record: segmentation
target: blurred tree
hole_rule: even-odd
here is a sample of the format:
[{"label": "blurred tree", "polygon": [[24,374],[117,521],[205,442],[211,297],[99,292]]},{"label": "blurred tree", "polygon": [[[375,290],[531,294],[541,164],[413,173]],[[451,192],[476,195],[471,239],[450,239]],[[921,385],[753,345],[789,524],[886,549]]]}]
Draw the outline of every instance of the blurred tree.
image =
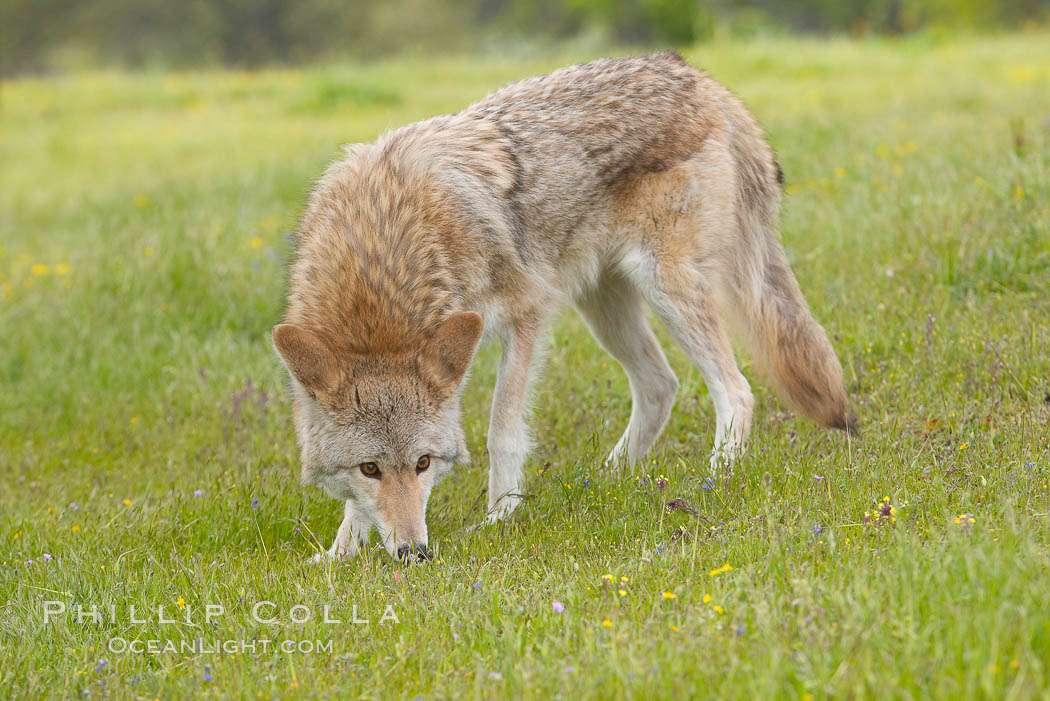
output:
[{"label": "blurred tree", "polygon": [[73,3],[69,0],[1,0],[0,5],[0,75],[6,76],[25,71],[46,69],[46,58],[63,36],[62,29],[64,22],[61,18],[67,15]]},{"label": "blurred tree", "polygon": [[910,32],[933,26],[964,27],[980,30],[1015,27],[1025,23],[1050,21],[1050,0],[386,0],[377,3],[364,0],[157,0],[0,0],[0,75],[61,69],[73,55],[83,62],[125,65],[197,66],[215,63],[245,67],[343,57],[368,58],[396,52],[469,51],[482,46],[484,36],[513,35],[527,39],[561,40],[594,30],[614,42],[652,47],[689,45],[712,35],[715,26],[776,27],[805,32]]}]

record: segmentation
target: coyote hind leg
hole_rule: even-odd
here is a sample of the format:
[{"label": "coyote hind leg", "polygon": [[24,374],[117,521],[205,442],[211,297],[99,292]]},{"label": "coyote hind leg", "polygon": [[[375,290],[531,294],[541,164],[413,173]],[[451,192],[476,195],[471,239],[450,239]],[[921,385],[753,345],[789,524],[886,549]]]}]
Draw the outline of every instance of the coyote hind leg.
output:
[{"label": "coyote hind leg", "polygon": [[715,446],[711,458],[712,469],[717,469],[723,463],[729,464],[742,451],[751,427],[754,399],[747,381],[740,372],[733,354],[731,343],[720,316],[714,285],[718,283],[715,271],[706,271],[693,262],[652,266],[645,288],[650,303],[703,376],[716,410],[716,427]]},{"label": "coyote hind leg", "polygon": [[661,432],[670,414],[678,387],[678,382],[646,318],[646,304],[634,284],[620,273],[612,270],[604,272],[596,285],[586,290],[575,302],[575,306],[601,345],[626,371],[632,392],[632,408],[628,426],[607,460],[607,464],[618,466],[626,460],[630,468],[647,453]]}]

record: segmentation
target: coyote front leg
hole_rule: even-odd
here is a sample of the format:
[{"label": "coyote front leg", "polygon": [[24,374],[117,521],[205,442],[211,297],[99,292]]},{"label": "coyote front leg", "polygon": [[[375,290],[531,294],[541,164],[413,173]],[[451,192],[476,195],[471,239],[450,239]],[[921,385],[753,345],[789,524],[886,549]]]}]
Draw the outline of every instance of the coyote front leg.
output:
[{"label": "coyote front leg", "polygon": [[496,521],[505,518],[519,505],[524,486],[523,469],[529,448],[529,442],[524,419],[525,403],[532,372],[538,333],[535,324],[518,324],[502,335],[502,354],[495,387],[487,442],[490,461],[488,521]]},{"label": "coyote front leg", "polygon": [[372,526],[369,518],[358,510],[352,501],[346,500],[344,507],[344,519],[338,530],[335,540],[327,553],[330,559],[339,560],[355,556],[367,540]]}]

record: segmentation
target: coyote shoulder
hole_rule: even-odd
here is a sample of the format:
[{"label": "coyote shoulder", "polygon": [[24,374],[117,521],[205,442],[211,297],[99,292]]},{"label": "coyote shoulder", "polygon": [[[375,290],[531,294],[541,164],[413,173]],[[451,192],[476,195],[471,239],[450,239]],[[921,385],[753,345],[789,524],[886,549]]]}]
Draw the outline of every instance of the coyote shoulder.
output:
[{"label": "coyote shoulder", "polygon": [[345,518],[330,554],[353,554],[375,525],[390,553],[427,555],[425,511],[432,487],[455,463],[468,460],[459,414],[460,388],[484,331],[502,342],[489,431],[489,518],[503,518],[520,503],[529,440],[525,422],[526,397],[553,315],[564,302],[575,306],[605,350],[621,364],[630,381],[633,406],[628,426],[609,457],[612,463],[634,464],[650,449],[671,413],[678,383],[647,320],[647,307],[658,316],[703,375],[717,412],[713,461],[731,460],[743,447],[752,423],[753,396],[731,350],[730,333],[740,336],[784,400],[825,427],[851,427],[840,364],[823,330],[811,314],[776,236],[780,171],[758,125],[734,95],[671,51],[639,58],[600,60],[509,85],[463,111],[402,127],[370,144],[353,146],[321,176],[303,218],[283,323],[274,328],[273,341],[291,376],[294,421],[301,448],[302,478],[345,501]]}]

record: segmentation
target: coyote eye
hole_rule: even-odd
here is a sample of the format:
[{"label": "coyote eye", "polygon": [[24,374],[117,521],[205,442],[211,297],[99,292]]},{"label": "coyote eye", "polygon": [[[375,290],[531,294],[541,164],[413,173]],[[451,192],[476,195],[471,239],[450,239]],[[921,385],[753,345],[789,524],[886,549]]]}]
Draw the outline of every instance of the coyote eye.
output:
[{"label": "coyote eye", "polygon": [[359,468],[365,476],[376,478],[380,477],[380,472],[378,466],[373,462],[360,463]]},{"label": "coyote eye", "polygon": [[417,471],[425,471],[430,465],[430,455],[424,455],[419,458],[417,462]]}]

